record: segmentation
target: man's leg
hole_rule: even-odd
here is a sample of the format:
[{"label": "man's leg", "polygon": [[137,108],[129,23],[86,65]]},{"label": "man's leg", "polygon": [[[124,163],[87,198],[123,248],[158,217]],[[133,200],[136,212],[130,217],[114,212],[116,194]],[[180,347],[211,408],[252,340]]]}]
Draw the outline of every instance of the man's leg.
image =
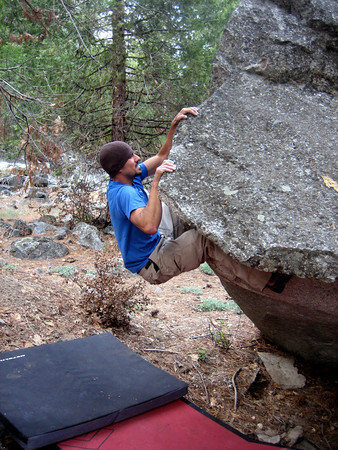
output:
[{"label": "man's leg", "polygon": [[184,233],[175,240],[172,239],[162,238],[160,242],[149,258],[153,263],[146,269],[142,269],[139,273],[143,278],[152,284],[158,284],[163,283],[175,276],[180,274],[197,268],[206,260],[210,266],[218,276],[256,290],[262,291],[270,279],[271,273],[258,270],[244,265],[236,261],[226,254],[215,244],[199,233],[194,228]]},{"label": "man's leg", "polygon": [[271,276],[271,272],[264,272],[247,266],[236,261],[224,252],[215,244],[209,240],[207,240],[207,251],[206,260],[210,266],[219,277],[229,281],[233,281],[242,286],[252,288],[255,290],[262,291],[267,284]]},{"label": "man's leg", "polygon": [[205,261],[205,250],[206,238],[200,234],[194,229],[192,229],[185,232],[176,239],[170,239],[162,237],[160,242],[149,257],[149,260],[153,262],[147,269],[143,268],[139,273],[143,278],[153,284],[157,284],[162,283],[183,272],[186,272],[198,268],[201,263]]}]

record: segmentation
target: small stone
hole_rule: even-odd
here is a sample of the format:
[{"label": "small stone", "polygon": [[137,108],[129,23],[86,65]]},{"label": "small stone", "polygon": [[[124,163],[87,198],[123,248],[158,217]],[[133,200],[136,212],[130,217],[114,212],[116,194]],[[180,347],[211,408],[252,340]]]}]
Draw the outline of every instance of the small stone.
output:
[{"label": "small stone", "polygon": [[281,438],[279,435],[271,436],[265,434],[261,434],[259,433],[257,434],[256,434],[259,441],[271,444],[277,444],[280,442]]},{"label": "small stone", "polygon": [[6,222],[2,219],[0,219],[0,227],[5,229],[8,230],[12,230],[12,226]]},{"label": "small stone", "polygon": [[285,440],[288,446],[293,447],[296,443],[303,435],[303,429],[301,426],[297,426],[288,431],[285,437]]},{"label": "small stone", "polygon": [[267,371],[271,377],[273,381],[279,385],[284,389],[294,389],[301,388],[305,386],[306,379],[303,375],[299,374],[297,369],[294,365],[294,359],[291,357],[284,357],[280,355],[276,355],[269,353],[261,352],[257,352],[264,365]]},{"label": "small stone", "polygon": [[14,228],[13,232],[13,236],[27,236],[32,234],[32,230],[31,229],[23,220],[17,219],[14,224],[13,227]]},{"label": "small stone", "polygon": [[59,240],[65,239],[67,236],[67,230],[68,232],[67,228],[64,227],[57,231],[58,232],[54,235],[54,239]]},{"label": "small stone", "polygon": [[103,234],[108,234],[114,236],[115,236],[115,234],[112,226],[110,225],[106,227],[105,227],[103,231],[105,233]]}]

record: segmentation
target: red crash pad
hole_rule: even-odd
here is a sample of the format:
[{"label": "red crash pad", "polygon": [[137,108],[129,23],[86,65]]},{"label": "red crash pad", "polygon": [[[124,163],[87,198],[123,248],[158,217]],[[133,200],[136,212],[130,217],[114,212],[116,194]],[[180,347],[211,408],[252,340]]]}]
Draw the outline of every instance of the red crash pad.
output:
[{"label": "red crash pad", "polygon": [[212,418],[208,414],[204,413],[193,405],[181,400],[177,400],[166,405],[132,418],[57,444],[59,449],[64,450],[76,449],[107,450],[167,450],[171,449],[180,450],[224,450],[228,449],[245,450],[255,450],[273,446],[253,441],[247,438],[236,430]]}]

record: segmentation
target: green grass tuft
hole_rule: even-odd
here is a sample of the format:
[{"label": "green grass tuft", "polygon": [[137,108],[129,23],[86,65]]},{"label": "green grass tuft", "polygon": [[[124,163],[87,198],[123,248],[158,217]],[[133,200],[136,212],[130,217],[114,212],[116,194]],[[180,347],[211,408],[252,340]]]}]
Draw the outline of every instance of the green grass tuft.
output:
[{"label": "green grass tuft", "polygon": [[2,268],[8,270],[15,271],[18,267],[17,265],[9,264],[7,264],[7,263],[3,265]]},{"label": "green grass tuft", "polygon": [[201,295],[203,294],[203,290],[201,288],[197,287],[184,287],[180,288],[180,290],[182,293],[189,294],[189,293],[197,295]]},{"label": "green grass tuft", "polygon": [[210,275],[214,275],[214,272],[210,267],[207,262],[204,263],[200,265],[200,270],[205,274]]},{"label": "green grass tuft", "polygon": [[1,218],[4,219],[14,219],[19,218],[27,214],[28,214],[29,210],[28,207],[21,207],[16,209],[11,207],[6,207],[1,210]]},{"label": "green grass tuft", "polygon": [[57,266],[49,270],[49,273],[56,273],[67,278],[73,277],[76,271],[76,270],[73,266],[69,265],[64,265],[62,266]]},{"label": "green grass tuft", "polygon": [[206,311],[221,311],[230,310],[236,312],[236,313],[241,315],[242,311],[234,301],[230,300],[226,302],[221,301],[215,298],[210,297],[204,300],[197,306],[199,310]]}]

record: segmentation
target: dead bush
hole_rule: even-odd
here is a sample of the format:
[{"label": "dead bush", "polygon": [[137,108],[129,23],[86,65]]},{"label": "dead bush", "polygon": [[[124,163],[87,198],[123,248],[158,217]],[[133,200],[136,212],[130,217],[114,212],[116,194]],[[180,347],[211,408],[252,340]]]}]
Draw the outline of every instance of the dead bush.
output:
[{"label": "dead bush", "polygon": [[123,275],[119,261],[116,257],[106,259],[102,257],[95,263],[96,273],[93,277],[84,279],[82,305],[86,315],[92,323],[98,323],[105,328],[116,327],[129,328],[132,314],[137,309],[141,309],[148,303],[148,299],[143,293],[142,282],[131,279]]},{"label": "dead bush", "polygon": [[90,196],[91,189],[88,183],[83,179],[81,179],[72,183],[68,192],[67,193],[59,192],[57,200],[60,206],[61,211],[60,213],[60,217],[65,217],[69,215],[73,218],[71,226],[78,222],[85,222],[91,224],[95,224],[95,219],[91,211],[91,206],[88,200]]},{"label": "dead bush", "polygon": [[102,228],[110,224],[110,218],[108,206],[106,199],[106,195],[105,191],[99,192],[93,190],[89,182],[86,181],[86,177],[72,181],[68,190],[60,189],[53,193],[53,201],[48,207],[44,206],[40,209],[40,213],[49,213],[55,206],[59,211],[58,216],[61,221],[67,220],[71,229],[77,222],[84,222]]}]

